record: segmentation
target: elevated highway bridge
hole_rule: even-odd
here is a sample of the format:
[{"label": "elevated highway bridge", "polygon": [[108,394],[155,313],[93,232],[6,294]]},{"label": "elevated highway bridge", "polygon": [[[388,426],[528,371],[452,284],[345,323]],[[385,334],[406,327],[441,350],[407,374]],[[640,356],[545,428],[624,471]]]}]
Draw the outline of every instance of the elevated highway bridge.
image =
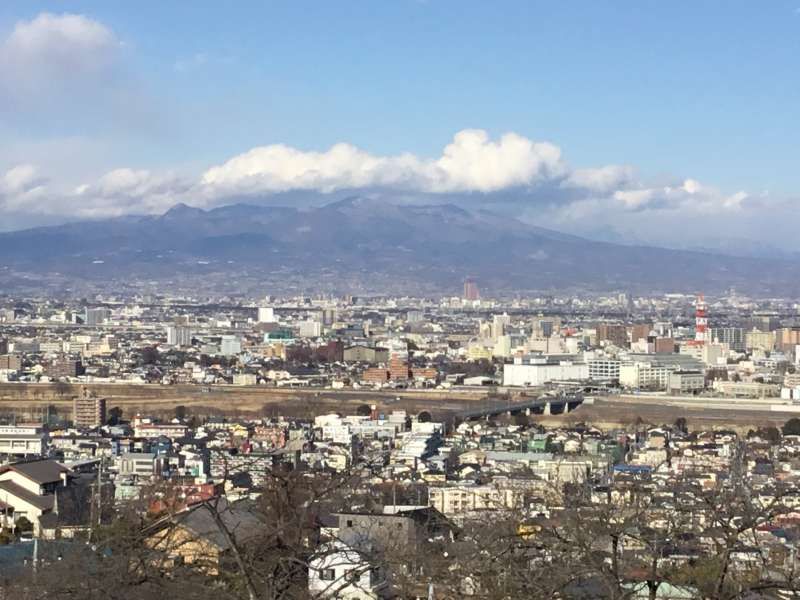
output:
[{"label": "elevated highway bridge", "polygon": [[544,395],[534,398],[529,398],[511,402],[476,402],[474,406],[455,412],[456,420],[464,421],[475,420],[505,414],[511,415],[516,414],[565,414],[582,404],[584,399],[582,394],[560,394],[555,396],[549,395]]}]

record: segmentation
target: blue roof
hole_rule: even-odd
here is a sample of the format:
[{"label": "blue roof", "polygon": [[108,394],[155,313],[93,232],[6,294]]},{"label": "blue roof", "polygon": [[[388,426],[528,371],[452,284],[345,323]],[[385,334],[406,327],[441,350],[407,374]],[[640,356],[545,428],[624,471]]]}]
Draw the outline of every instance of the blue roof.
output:
[{"label": "blue roof", "polygon": [[649,473],[652,471],[652,467],[645,465],[618,464],[613,467],[614,471],[629,473]]}]

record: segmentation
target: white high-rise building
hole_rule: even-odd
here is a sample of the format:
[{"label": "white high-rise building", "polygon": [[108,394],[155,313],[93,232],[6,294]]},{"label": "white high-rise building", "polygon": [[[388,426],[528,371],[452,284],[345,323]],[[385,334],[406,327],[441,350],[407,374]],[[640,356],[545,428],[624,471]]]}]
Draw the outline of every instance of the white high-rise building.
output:
[{"label": "white high-rise building", "polygon": [[258,307],[258,322],[263,323],[272,323],[276,322],[274,311],[273,307],[264,307]]},{"label": "white high-rise building", "polygon": [[322,332],[322,326],[320,322],[313,320],[309,319],[300,323],[299,329],[299,333],[300,337],[319,337]]},{"label": "white high-rise building", "polygon": [[111,315],[110,309],[104,307],[94,308],[87,308],[85,310],[84,321],[85,325],[94,326],[105,324]]},{"label": "white high-rise building", "polygon": [[241,339],[234,335],[222,335],[220,343],[220,354],[227,356],[231,356],[239,354],[241,351]]},{"label": "white high-rise building", "polygon": [[169,345],[181,347],[187,346],[191,346],[192,340],[192,332],[189,327],[177,325],[171,325],[166,328],[167,338],[167,344]]},{"label": "white high-rise building", "polygon": [[505,313],[501,315],[494,315],[493,317],[491,335],[493,340],[496,340],[505,334],[511,323],[511,319],[509,315]]}]

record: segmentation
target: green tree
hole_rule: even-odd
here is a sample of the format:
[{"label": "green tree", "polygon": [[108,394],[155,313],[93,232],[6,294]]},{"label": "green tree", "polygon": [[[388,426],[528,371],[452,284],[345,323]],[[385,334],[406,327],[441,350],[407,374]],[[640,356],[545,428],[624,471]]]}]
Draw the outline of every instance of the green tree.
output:
[{"label": "green tree", "polygon": [[159,359],[159,355],[158,350],[154,347],[146,347],[141,350],[140,357],[140,365],[152,365],[157,364]]},{"label": "green tree", "polygon": [[777,428],[773,426],[768,426],[770,427],[759,428],[758,435],[773,444],[779,443],[781,436],[781,432]]},{"label": "green tree", "polygon": [[793,417],[784,424],[782,428],[783,435],[800,435],[800,418]]},{"label": "green tree", "polygon": [[674,424],[674,428],[678,431],[684,433],[688,433],[688,428],[687,419],[684,417],[680,417],[675,420]]},{"label": "green tree", "polygon": [[109,425],[117,425],[121,423],[123,414],[122,408],[118,407],[110,408],[107,421]]},{"label": "green tree", "polygon": [[16,520],[15,525],[15,529],[17,533],[29,532],[33,530],[33,523],[23,515]]}]

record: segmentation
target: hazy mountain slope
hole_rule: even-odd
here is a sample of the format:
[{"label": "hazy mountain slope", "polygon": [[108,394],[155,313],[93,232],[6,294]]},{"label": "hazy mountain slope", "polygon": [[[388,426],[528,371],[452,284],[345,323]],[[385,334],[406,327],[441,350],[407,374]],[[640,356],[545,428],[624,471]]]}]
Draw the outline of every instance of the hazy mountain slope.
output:
[{"label": "hazy mountain slope", "polygon": [[265,281],[274,286],[284,280],[311,290],[322,287],[358,285],[367,290],[389,286],[395,289],[456,291],[466,274],[478,278],[483,288],[496,291],[579,288],[606,290],[719,290],[732,287],[762,294],[795,293],[800,287],[800,269],[795,262],[729,256],[598,242],[528,225],[483,211],[473,213],[452,205],[401,206],[360,198],[349,198],[318,208],[267,207],[236,204],[206,211],[178,204],[162,216],[134,217],[76,223],[0,234],[0,268],[8,274],[7,283],[20,273],[58,278],[64,286],[74,277],[96,281],[171,281],[180,276],[205,276],[214,281]]}]

